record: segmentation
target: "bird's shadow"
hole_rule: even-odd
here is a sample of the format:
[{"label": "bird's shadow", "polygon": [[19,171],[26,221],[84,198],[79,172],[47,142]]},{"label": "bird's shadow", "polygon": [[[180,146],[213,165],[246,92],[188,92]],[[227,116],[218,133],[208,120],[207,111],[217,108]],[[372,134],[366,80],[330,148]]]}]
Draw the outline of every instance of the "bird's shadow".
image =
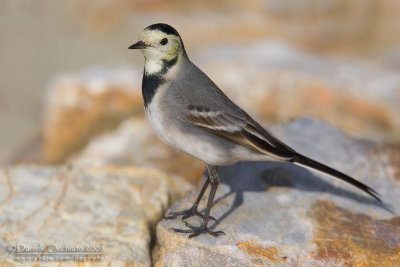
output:
[{"label": "bird's shadow", "polygon": [[233,202],[230,208],[222,214],[210,228],[213,229],[223,220],[235,211],[244,202],[244,191],[259,192],[266,191],[273,187],[284,187],[293,188],[304,191],[313,192],[328,192],[331,194],[336,195],[353,200],[357,202],[382,208],[393,213],[390,206],[380,202],[362,192],[357,192],[355,188],[352,192],[351,188],[348,190],[334,185],[324,180],[309,170],[290,163],[278,162],[240,162],[233,165],[218,167],[217,171],[221,179],[221,183],[227,185],[230,191],[215,199],[214,204],[233,194],[235,195]]}]

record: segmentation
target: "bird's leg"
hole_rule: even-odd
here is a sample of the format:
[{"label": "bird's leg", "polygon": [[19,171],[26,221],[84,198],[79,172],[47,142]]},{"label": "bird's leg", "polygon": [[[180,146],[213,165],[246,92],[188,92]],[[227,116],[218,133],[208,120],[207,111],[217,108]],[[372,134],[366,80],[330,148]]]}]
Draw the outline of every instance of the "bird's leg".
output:
[{"label": "bird's leg", "polygon": [[197,236],[201,234],[207,234],[207,233],[213,236],[217,236],[225,233],[221,231],[213,231],[208,228],[208,221],[210,217],[210,212],[219,183],[219,177],[216,171],[215,167],[207,164],[207,168],[209,173],[209,177],[211,185],[211,190],[209,196],[205,213],[202,224],[201,225],[197,227],[189,224],[190,223],[184,222],[185,224],[189,229],[182,230],[182,229],[171,228],[173,231],[181,233],[190,233],[189,238],[191,238]]},{"label": "bird's leg", "polygon": [[[170,214],[166,216],[165,215],[164,219],[176,219],[177,217],[182,215],[182,220],[186,219],[193,216],[198,216],[204,219],[204,215],[200,212],[198,211],[198,207],[199,203],[207,188],[210,182],[210,180],[209,176],[208,176],[196,199],[194,203],[191,208],[185,210],[168,213]],[[216,221],[216,219],[215,218],[211,216],[210,218]]]}]

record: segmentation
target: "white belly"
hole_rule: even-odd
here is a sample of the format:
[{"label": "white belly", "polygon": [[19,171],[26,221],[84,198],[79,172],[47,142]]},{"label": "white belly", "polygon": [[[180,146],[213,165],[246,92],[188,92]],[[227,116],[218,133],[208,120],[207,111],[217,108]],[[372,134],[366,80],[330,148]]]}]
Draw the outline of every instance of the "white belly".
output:
[{"label": "white belly", "polygon": [[168,124],[162,113],[152,102],[145,111],[146,115],[147,118],[150,124],[154,131],[160,139],[168,144],[177,148],[175,143],[176,143],[173,132],[173,128],[168,130]]},{"label": "white belly", "polygon": [[180,127],[177,127],[174,122],[167,120],[163,114],[152,102],[146,110],[146,116],[154,131],[160,139],[169,145],[179,150],[195,157],[207,163],[214,165],[225,165],[233,163],[232,160],[227,158],[225,151],[207,141],[199,135],[195,135],[188,133],[183,133]]}]

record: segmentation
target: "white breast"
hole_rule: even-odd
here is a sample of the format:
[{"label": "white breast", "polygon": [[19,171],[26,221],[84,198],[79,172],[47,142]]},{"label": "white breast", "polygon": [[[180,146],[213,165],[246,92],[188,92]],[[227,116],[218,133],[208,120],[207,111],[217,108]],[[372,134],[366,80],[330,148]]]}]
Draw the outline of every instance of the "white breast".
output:
[{"label": "white breast", "polygon": [[170,145],[174,147],[179,149],[179,145],[176,140],[176,131],[172,125],[166,118],[166,114],[160,108],[159,103],[163,93],[163,88],[159,88],[158,91],[153,98],[151,102],[147,107],[145,111],[146,116],[154,131],[161,140]]}]

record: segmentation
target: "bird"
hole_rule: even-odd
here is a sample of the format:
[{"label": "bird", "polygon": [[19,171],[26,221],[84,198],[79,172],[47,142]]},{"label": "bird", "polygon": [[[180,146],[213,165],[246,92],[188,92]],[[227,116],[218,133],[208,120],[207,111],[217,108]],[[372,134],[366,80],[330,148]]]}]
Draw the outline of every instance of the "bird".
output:
[{"label": "bird", "polygon": [[[165,219],[175,219],[180,215],[187,229],[170,228],[175,232],[189,234],[189,238],[204,234],[209,234],[215,237],[226,233],[222,231],[213,231],[208,226],[209,219],[215,219],[210,214],[214,199],[220,180],[217,171],[218,166],[230,165],[240,161],[273,161],[288,162],[316,170],[351,184],[381,202],[379,194],[373,189],[344,173],[299,153],[266,130],[237,105],[199,68],[190,60],[185,50],[182,38],[175,28],[165,23],[156,23],[147,27],[140,33],[138,41],[129,47],[129,49],[140,49],[145,59],[142,83],[142,91],[145,114],[154,131],[160,139],[169,145],[204,162],[208,171],[208,175],[193,205],[189,209],[170,213]],[[198,205],[209,185],[211,186],[207,204],[204,214],[198,211]],[[202,218],[201,224],[197,227],[183,220],[193,216],[198,216]]]}]

